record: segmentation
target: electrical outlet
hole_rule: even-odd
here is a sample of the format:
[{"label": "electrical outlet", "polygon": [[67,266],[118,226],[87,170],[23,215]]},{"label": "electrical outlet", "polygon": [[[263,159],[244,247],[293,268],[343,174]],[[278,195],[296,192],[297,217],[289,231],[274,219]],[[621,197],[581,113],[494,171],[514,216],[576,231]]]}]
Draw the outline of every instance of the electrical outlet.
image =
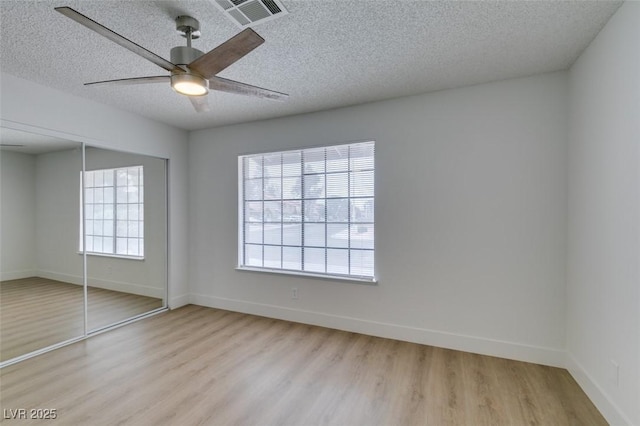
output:
[{"label": "electrical outlet", "polygon": [[611,358],[610,362],[611,368],[610,373],[610,377],[613,384],[617,387],[619,386],[619,366],[617,362]]},{"label": "electrical outlet", "polygon": [[298,300],[298,288],[295,288],[295,287],[291,289],[291,299],[294,300]]}]

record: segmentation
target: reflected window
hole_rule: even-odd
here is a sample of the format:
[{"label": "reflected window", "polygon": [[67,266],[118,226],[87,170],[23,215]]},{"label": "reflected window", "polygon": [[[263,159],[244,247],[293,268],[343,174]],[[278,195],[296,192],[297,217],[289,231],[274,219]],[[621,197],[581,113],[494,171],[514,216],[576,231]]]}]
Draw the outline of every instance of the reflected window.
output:
[{"label": "reflected window", "polygon": [[264,269],[374,280],[374,141],[317,148],[239,156],[239,268]]},{"label": "reflected window", "polygon": [[[122,256],[140,258],[144,257],[144,189],[143,166],[133,166],[120,168],[86,171],[83,198],[85,219],[84,223],[85,237],[87,253]],[[82,230],[81,228],[80,251],[83,250]]]}]

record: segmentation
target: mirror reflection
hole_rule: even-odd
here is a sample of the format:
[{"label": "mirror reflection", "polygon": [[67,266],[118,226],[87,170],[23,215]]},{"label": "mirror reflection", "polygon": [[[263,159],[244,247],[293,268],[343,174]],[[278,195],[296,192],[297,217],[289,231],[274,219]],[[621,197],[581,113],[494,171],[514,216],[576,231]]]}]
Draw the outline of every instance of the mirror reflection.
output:
[{"label": "mirror reflection", "polygon": [[0,127],[0,363],[85,335],[158,309],[166,308],[167,294],[167,225],[166,160],[153,157],[84,146],[84,189],[83,184],[83,148],[81,143]]},{"label": "mirror reflection", "polygon": [[167,240],[166,193],[166,181],[165,160],[147,156],[87,147],[85,153],[85,196],[84,200],[87,259],[88,307],[88,329],[92,331],[165,306]]},{"label": "mirror reflection", "polygon": [[84,335],[83,259],[78,253],[77,240],[79,236],[79,175],[82,169],[82,144],[10,129],[2,128],[0,132],[0,229],[0,362]]}]

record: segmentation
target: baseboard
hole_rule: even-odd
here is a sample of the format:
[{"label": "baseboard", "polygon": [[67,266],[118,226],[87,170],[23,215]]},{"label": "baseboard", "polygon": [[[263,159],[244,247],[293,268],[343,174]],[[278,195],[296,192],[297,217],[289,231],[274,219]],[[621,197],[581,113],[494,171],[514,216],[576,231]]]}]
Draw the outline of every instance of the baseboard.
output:
[{"label": "baseboard", "polygon": [[631,426],[634,424],[631,421],[607,395],[604,391],[593,378],[571,354],[566,352],[566,367],[572,376],[605,418],[611,426]]},{"label": "baseboard", "polygon": [[169,303],[168,305],[170,309],[176,309],[186,305],[190,303],[188,294],[178,296],[174,297],[169,297]]},{"label": "baseboard", "polygon": [[0,281],[4,281],[20,279],[28,278],[36,276],[36,270],[22,270],[20,271],[2,271],[0,274]]},{"label": "baseboard", "polygon": [[[161,299],[164,298],[164,289],[147,286],[135,283],[122,282],[99,279],[91,277],[88,277],[89,286],[93,287],[143,296],[157,298]],[[49,271],[38,271],[36,275],[45,278],[69,283],[79,285],[83,285],[83,281],[82,276],[60,273]]]},{"label": "baseboard", "polygon": [[372,321],[349,317],[332,315],[324,313],[217,297],[195,294],[190,294],[189,302],[197,305],[280,319],[375,336],[463,351],[563,368],[565,364],[565,351],[555,349],[532,346],[509,342],[406,326]]},{"label": "baseboard", "polygon": [[133,283],[105,280],[88,277],[89,286],[109,290],[116,291],[143,296],[163,299],[165,292],[163,288],[157,288],[136,283]]},{"label": "baseboard", "polygon": [[38,270],[35,276],[48,279],[54,280],[77,285],[83,285],[83,280],[82,276],[60,273],[52,271],[48,271]]}]

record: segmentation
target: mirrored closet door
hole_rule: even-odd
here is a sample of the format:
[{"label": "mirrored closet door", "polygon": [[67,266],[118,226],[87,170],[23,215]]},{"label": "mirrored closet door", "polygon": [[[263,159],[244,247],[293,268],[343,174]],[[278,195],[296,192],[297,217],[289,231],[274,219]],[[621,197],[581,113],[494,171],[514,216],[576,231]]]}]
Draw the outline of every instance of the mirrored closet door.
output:
[{"label": "mirrored closet door", "polygon": [[83,257],[78,250],[80,211],[80,177],[82,169],[82,147],[80,143],[4,128],[0,128],[0,240],[0,361],[4,361],[84,335]]},{"label": "mirrored closet door", "polygon": [[0,131],[0,366],[29,355],[74,340],[145,314],[167,308],[167,227],[166,160],[157,158],[85,146],[81,143],[4,127]]},{"label": "mirrored closet door", "polygon": [[167,256],[166,161],[158,158],[91,147],[85,147],[85,239],[87,251],[88,315],[88,330],[91,332],[166,306]]}]

